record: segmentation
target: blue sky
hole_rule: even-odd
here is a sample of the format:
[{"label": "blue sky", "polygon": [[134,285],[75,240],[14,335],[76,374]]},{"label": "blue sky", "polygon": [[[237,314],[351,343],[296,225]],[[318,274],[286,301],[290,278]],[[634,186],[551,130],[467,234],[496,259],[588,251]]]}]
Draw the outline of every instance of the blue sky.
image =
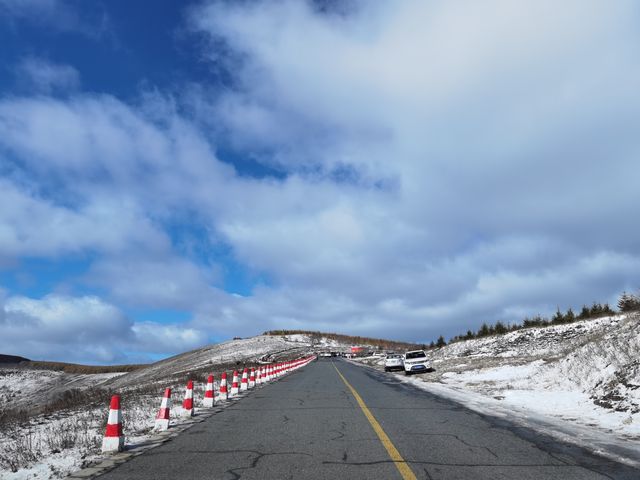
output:
[{"label": "blue sky", "polygon": [[639,7],[632,1],[509,2],[371,2],[249,1],[149,2],[37,0],[0,0],[0,298],[1,352],[35,358],[93,363],[123,363],[156,359],[212,342],[275,328],[306,328],[425,342],[499,320],[509,322],[595,301],[614,302],[621,291],[640,287],[640,231],[633,220],[640,202],[639,121]]}]

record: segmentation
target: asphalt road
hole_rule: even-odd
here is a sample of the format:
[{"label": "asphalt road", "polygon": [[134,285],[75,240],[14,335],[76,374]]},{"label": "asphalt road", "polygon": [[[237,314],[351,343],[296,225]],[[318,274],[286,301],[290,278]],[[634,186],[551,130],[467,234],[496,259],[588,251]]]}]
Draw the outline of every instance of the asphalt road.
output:
[{"label": "asphalt road", "polygon": [[549,438],[490,417],[481,416],[454,403],[399,382],[391,375],[359,367],[341,360],[319,360],[275,382],[252,392],[244,398],[164,444],[130,460],[104,475],[100,479],[260,479],[412,479],[563,479],[640,479],[640,471],[591,454],[577,447],[561,444]]}]

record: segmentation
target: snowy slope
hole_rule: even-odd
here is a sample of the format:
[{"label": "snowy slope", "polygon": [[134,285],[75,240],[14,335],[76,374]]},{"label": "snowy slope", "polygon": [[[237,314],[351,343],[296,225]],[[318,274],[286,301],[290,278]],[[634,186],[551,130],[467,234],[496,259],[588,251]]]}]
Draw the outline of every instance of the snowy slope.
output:
[{"label": "snowy slope", "polygon": [[514,391],[555,391],[559,389],[586,395],[598,405],[618,411],[635,414],[640,412],[640,377],[639,373],[640,333],[640,322],[637,316],[616,316],[563,325],[517,331],[505,335],[456,343],[435,351],[431,355],[440,380],[445,383],[470,385],[474,389],[494,395],[504,394],[507,390],[512,397]]},{"label": "snowy slope", "polygon": [[281,358],[299,356],[310,349],[310,340],[302,336],[292,339],[279,336],[257,336],[244,339],[227,341],[219,344],[210,345],[157,362],[145,368],[128,373],[107,384],[109,388],[117,388],[129,386],[139,386],[145,383],[159,382],[173,379],[189,372],[210,369],[217,372],[221,369],[233,369],[245,365],[257,364],[265,355],[276,361]]}]

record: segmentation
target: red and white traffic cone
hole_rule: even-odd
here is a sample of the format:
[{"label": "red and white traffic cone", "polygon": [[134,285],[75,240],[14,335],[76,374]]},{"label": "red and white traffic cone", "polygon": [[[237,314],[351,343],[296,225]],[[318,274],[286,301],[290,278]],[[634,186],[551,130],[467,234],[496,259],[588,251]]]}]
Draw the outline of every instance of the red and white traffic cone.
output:
[{"label": "red and white traffic cone", "polygon": [[185,392],[183,403],[183,409],[182,416],[190,417],[194,416],[193,397],[193,381],[189,380],[186,387]]},{"label": "red and white traffic cone", "polygon": [[239,394],[238,372],[236,371],[233,372],[233,377],[231,389],[230,394],[231,397],[235,396]]},{"label": "red and white traffic cone", "polygon": [[166,388],[161,404],[161,406],[155,420],[155,429],[160,431],[167,430],[169,426],[170,413],[171,403],[171,388]]},{"label": "red and white traffic cone", "polygon": [[241,391],[247,391],[248,389],[248,369],[244,368],[241,381],[240,390]]},{"label": "red and white traffic cone", "polygon": [[120,395],[113,395],[110,402],[110,407],[107,425],[105,435],[103,439],[102,448],[102,453],[119,452],[124,449],[124,436],[122,430],[122,424],[120,408]]},{"label": "red and white traffic cone", "polygon": [[223,371],[221,378],[219,392],[219,399],[224,401],[228,400],[228,396],[227,377],[227,373]]},{"label": "red and white traffic cone", "polygon": [[203,403],[204,407],[210,408],[214,406],[215,401],[214,394],[214,376],[209,374],[208,378]]},{"label": "red and white traffic cone", "polygon": [[256,383],[256,372],[254,367],[252,367],[250,373],[248,386],[250,389],[255,387]]}]

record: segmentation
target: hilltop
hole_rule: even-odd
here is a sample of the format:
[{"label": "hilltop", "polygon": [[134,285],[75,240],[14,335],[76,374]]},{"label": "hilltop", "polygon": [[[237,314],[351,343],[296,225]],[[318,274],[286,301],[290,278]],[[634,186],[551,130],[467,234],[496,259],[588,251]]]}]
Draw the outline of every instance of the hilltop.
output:
[{"label": "hilltop", "polygon": [[317,346],[334,344],[339,346],[358,345],[366,346],[388,350],[409,350],[424,347],[418,344],[407,342],[376,338],[349,335],[334,333],[328,333],[316,331],[298,330],[272,330],[264,333],[263,335],[272,336],[285,336],[290,338],[296,335],[302,336],[302,338],[306,338],[312,345]]}]

